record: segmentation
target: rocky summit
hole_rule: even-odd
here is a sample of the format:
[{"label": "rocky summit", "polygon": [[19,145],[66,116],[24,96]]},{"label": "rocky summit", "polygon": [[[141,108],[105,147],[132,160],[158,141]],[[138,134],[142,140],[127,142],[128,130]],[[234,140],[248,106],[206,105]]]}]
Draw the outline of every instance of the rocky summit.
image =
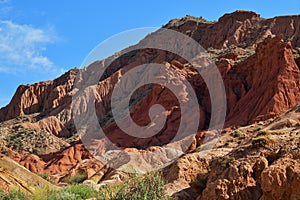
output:
[{"label": "rocky summit", "polygon": [[[185,116],[190,123],[197,121],[199,125],[184,153],[161,169],[164,181],[165,194],[175,199],[248,199],[259,200],[300,199],[300,155],[299,151],[300,119],[300,15],[290,16],[281,16],[268,19],[261,18],[259,14],[248,11],[237,11],[220,17],[215,23],[201,18],[190,16],[171,20],[159,30],[149,35],[134,46],[128,48],[126,53],[116,58],[117,54],[103,60],[95,62],[83,69],[72,69],[53,81],[40,82],[32,85],[20,85],[8,105],[0,109],[0,145],[1,149],[0,180],[0,189],[7,191],[16,186],[21,189],[30,191],[37,185],[55,184],[60,186],[74,183],[81,176],[81,181],[95,188],[108,184],[124,181],[129,175],[122,171],[124,166],[113,167],[94,156],[94,152],[106,153],[109,148],[108,139],[128,153],[132,152],[141,156],[132,161],[142,166],[136,171],[143,172],[143,166],[163,164],[170,156],[165,147],[171,142],[180,126],[182,113],[179,101],[171,90],[161,85],[155,84],[144,85],[134,92],[130,102],[130,116],[135,123],[141,126],[147,126],[152,120],[148,113],[152,106],[158,104],[163,106],[166,119],[162,129],[156,134],[150,137],[140,138],[124,133],[114,118],[110,103],[115,87],[126,74],[137,66],[149,63],[157,63],[164,66],[164,79],[169,80],[171,85],[181,85],[173,79],[187,80],[195,92],[199,109],[196,113]],[[179,32],[191,38],[201,45],[220,73],[224,86],[226,105],[225,121],[222,130],[208,130],[213,112],[211,95],[204,78],[198,73],[197,68],[184,58],[167,51],[151,48],[140,49],[138,45],[149,44],[164,28]],[[83,98],[76,100],[76,82],[84,78],[96,84],[94,105],[96,112],[96,117],[107,138],[98,137],[90,139],[88,148],[82,141],[81,135],[74,121],[74,115],[86,115],[89,98],[88,93],[83,93]],[[111,61],[103,76],[93,80],[88,74],[92,74]],[[152,152],[161,152],[159,160],[148,160],[146,155]],[[41,179],[34,174],[47,174],[47,181]],[[126,82],[128,88],[134,87],[137,82],[130,81]],[[32,184],[22,184],[27,177],[33,180]],[[217,137],[211,150],[205,149]],[[128,130],[136,133],[135,126],[129,126]],[[184,146],[180,138],[175,145]],[[183,47],[177,47],[184,51],[191,51]],[[75,114],[72,109],[74,106],[78,108]],[[150,76],[146,70],[144,76]]]}]

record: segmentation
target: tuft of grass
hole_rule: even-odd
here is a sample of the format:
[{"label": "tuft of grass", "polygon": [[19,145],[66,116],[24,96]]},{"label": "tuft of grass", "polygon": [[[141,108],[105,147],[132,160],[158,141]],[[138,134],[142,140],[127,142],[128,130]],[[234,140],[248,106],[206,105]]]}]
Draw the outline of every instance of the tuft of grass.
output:
[{"label": "tuft of grass", "polygon": [[87,174],[77,174],[79,175],[75,175],[70,178],[70,182],[73,183],[81,183],[85,180],[87,179]]},{"label": "tuft of grass", "polygon": [[255,131],[259,131],[263,129],[262,128],[261,126],[257,126],[255,130]]},{"label": "tuft of grass", "polygon": [[221,157],[217,157],[211,161],[215,163],[214,164],[223,168],[227,168],[233,163],[235,159],[232,157],[228,155],[226,155]]},{"label": "tuft of grass", "polygon": [[0,193],[0,199],[3,200],[29,200],[29,198],[20,190],[13,190],[8,193],[6,193],[2,191]]},{"label": "tuft of grass", "polygon": [[234,131],[232,134],[231,132],[231,136],[236,138],[243,139],[245,138],[245,134],[242,132],[238,130]]},{"label": "tuft of grass", "polygon": [[15,118],[18,123],[23,122],[29,122],[30,120],[31,119],[27,116],[25,115],[21,115]]},{"label": "tuft of grass", "polygon": [[85,173],[79,173],[81,174],[72,175],[74,176],[69,176],[65,178],[64,177],[64,182],[71,184],[77,184],[81,183],[85,180],[87,179],[87,174]]},{"label": "tuft of grass", "polygon": [[36,188],[34,193],[30,196],[30,199],[35,200],[45,200],[52,199],[52,197],[56,196],[56,195],[61,193],[61,190],[52,188],[50,187],[43,187],[41,188]]},{"label": "tuft of grass", "polygon": [[258,136],[265,136],[269,134],[270,133],[266,130],[260,130],[257,135]]},{"label": "tuft of grass", "polygon": [[49,174],[45,173],[41,173],[37,174],[37,175],[44,179],[48,181],[50,180]]},{"label": "tuft of grass", "polygon": [[86,199],[94,197],[98,196],[97,195],[97,191],[85,185],[71,185],[73,186],[69,186],[63,189],[63,193],[68,193],[76,196],[78,200],[79,199]]},{"label": "tuft of grass", "polygon": [[164,200],[169,199],[164,193],[164,182],[162,178],[160,173],[156,172],[154,173],[150,173],[143,175],[137,175],[135,174],[130,176],[130,178],[122,183],[111,185],[105,186],[99,190],[100,199],[119,200],[138,200],[143,199]]},{"label": "tuft of grass", "polygon": [[268,137],[264,136],[259,136],[257,137],[252,139],[252,146],[255,147],[265,147],[269,142],[270,144],[270,139]]}]

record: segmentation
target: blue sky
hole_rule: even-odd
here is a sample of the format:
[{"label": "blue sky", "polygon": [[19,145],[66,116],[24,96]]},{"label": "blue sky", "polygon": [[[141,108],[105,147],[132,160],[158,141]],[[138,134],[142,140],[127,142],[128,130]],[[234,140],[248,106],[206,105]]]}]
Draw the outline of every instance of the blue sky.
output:
[{"label": "blue sky", "polygon": [[[133,0],[120,1],[112,0],[108,1],[96,0],[83,1],[81,0],[76,1],[66,0],[57,1],[49,0],[0,0],[0,108],[8,103],[15,91],[18,85],[52,79],[58,76],[68,69],[75,67],[80,67],[82,62],[92,49],[107,38],[124,31],[137,28],[150,27],[160,27],[168,22],[170,19],[182,17],[186,15],[202,16],[209,20],[216,20],[225,13],[229,13],[239,9],[255,11],[265,18],[283,15],[300,14],[300,0],[275,0],[269,1],[265,0],[237,1],[216,0],[212,1],[192,0],[178,1],[180,0],[153,0],[149,1]],[[115,49],[109,49],[112,53]]]}]

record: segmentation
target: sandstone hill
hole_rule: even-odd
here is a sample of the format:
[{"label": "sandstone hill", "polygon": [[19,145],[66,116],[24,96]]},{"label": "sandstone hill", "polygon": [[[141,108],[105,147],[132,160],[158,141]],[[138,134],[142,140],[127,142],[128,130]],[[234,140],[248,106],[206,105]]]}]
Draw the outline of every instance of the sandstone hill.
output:
[{"label": "sandstone hill", "polygon": [[2,191],[19,190],[21,190],[28,193],[32,193],[37,188],[49,187],[56,188],[56,186],[50,183],[39,176],[31,172],[14,161],[7,157],[3,155],[0,155],[0,187]]}]

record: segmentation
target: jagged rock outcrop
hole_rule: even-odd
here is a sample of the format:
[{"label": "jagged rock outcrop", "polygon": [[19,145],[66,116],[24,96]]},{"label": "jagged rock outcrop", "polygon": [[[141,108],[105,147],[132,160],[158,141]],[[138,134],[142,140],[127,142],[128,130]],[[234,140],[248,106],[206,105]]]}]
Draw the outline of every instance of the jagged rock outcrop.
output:
[{"label": "jagged rock outcrop", "polygon": [[287,199],[300,199],[300,192],[294,188],[299,188],[300,184],[300,166],[299,153],[297,157],[291,158],[284,158],[277,161],[271,166],[262,172],[261,177],[261,181],[262,181],[261,185],[263,193],[261,199],[264,200]]},{"label": "jagged rock outcrop", "polygon": [[300,46],[300,16],[282,16],[269,19],[260,18],[260,15],[250,11],[242,11],[240,10],[223,16],[216,22],[210,22],[203,19],[190,16],[187,16],[181,19],[172,20],[166,25],[164,27],[179,31],[190,36],[200,43],[205,48],[213,47],[214,48],[227,48],[233,45],[244,47],[255,45],[261,42],[269,36],[283,34],[284,36],[284,40],[290,40],[295,48]]},{"label": "jagged rock outcrop", "polygon": [[268,38],[259,44],[254,55],[248,58],[245,62],[239,63],[230,69],[225,78],[224,82],[226,86],[228,93],[227,97],[230,104],[228,107],[229,112],[226,119],[228,124],[233,125],[244,124],[259,119],[261,120],[273,117],[285,111],[296,104],[300,101],[300,88],[298,87],[300,83],[300,72],[298,67],[293,58],[292,49],[289,43],[285,43],[281,37],[277,37],[273,38]]},{"label": "jagged rock outcrop", "polygon": [[[164,169],[165,177],[167,181],[166,187],[166,193],[171,196],[175,198],[182,199],[195,199],[198,195],[199,191],[191,188],[191,183],[196,180],[200,175],[204,176],[211,170],[210,166],[210,162],[212,159],[214,157],[228,154],[231,150],[223,148],[224,149],[217,149],[210,152],[204,157],[199,154],[199,152],[195,152],[191,153],[185,155],[180,158],[170,166]],[[200,189],[202,188],[197,188]]]},{"label": "jagged rock outcrop", "polygon": [[0,121],[3,121],[15,118],[21,115],[26,115],[36,113],[40,113],[53,111],[59,107],[62,107],[71,102],[71,94],[75,76],[78,70],[74,69],[69,71],[60,77],[52,81],[41,82],[31,85],[23,85],[19,86],[16,92],[8,106],[1,108],[0,113]]},{"label": "jagged rock outcrop", "polygon": [[35,173],[54,175],[50,178],[56,183],[65,181],[66,177],[70,177],[78,174],[85,175],[88,179],[100,172],[104,174],[107,170],[107,167],[105,166],[91,155],[82,144],[75,144],[59,152],[41,155],[38,156],[33,154],[29,154],[25,156],[21,156],[21,155],[15,152],[11,151],[9,153],[12,158],[26,168]]},{"label": "jagged rock outcrop", "polygon": [[57,172],[65,172],[69,170],[79,163],[86,159],[88,159],[92,157],[82,144],[75,144],[67,148],[59,153],[52,155],[45,155],[45,156],[41,158],[47,161],[47,165],[45,167],[46,170],[50,172],[50,173],[54,171]]},{"label": "jagged rock outcrop", "polygon": [[294,107],[272,121],[262,121],[258,124],[254,124],[224,133],[220,138],[214,149],[204,156],[198,152],[200,148],[196,149],[195,152],[189,153],[180,158],[167,169],[165,177],[168,182],[166,188],[170,195],[179,199],[193,199],[198,192],[198,200],[218,199],[222,200],[227,199],[271,200],[280,199],[299,199],[299,192],[298,190],[300,177],[299,168],[300,164],[299,141],[300,104]]}]

